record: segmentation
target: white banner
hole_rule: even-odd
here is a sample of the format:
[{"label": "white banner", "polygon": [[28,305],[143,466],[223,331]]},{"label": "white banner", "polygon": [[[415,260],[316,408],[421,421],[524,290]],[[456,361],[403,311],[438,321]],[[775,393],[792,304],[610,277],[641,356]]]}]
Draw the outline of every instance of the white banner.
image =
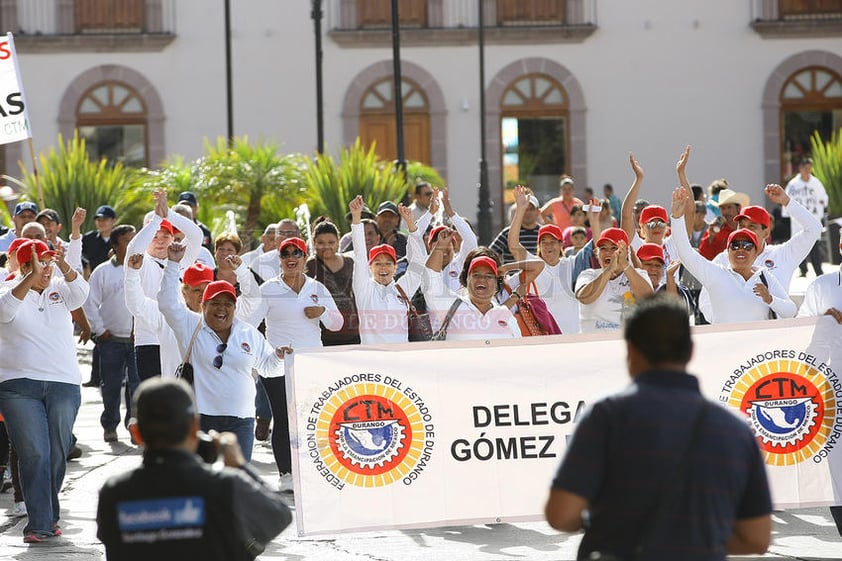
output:
[{"label": "white banner", "polygon": [[6,39],[0,39],[0,144],[4,144],[27,139],[31,136],[27,107],[25,101],[22,81],[12,34],[7,32]]},{"label": "white banner", "polygon": [[[302,535],[331,532],[541,520],[550,484],[579,416],[589,404],[628,385],[624,342],[619,334],[560,336],[468,343],[417,343],[376,347],[341,347],[296,352],[288,365],[298,532]],[[734,325],[697,327],[694,331],[694,358],[687,370],[699,377],[702,393],[728,407],[752,424],[765,457],[776,509],[831,504],[842,496],[842,443],[842,383],[829,365],[828,353],[842,348],[839,327],[828,317]]]}]

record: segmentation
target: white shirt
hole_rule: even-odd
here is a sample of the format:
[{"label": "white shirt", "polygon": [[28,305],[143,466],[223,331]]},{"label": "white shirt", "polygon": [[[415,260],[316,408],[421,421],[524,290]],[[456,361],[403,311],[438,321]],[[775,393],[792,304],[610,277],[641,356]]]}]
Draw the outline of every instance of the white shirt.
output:
[{"label": "white shirt", "polygon": [[[800,173],[790,180],[785,189],[787,194],[803,206],[819,221],[824,217],[829,200],[825,189],[820,180],[811,174],[807,182],[802,179]],[[790,209],[786,207],[782,207],[782,216],[786,217],[789,216]]]},{"label": "white shirt", "polygon": [[[329,331],[338,331],[343,327],[344,320],[327,288],[317,280],[305,276],[305,283],[297,294],[279,276],[269,280],[259,287],[259,303],[255,313],[255,321],[248,322],[254,324],[265,318],[266,324],[266,337],[273,346],[289,345],[294,349],[322,347],[320,323]],[[305,316],[304,308],[311,306],[323,306],[325,310],[320,317],[310,319]]]},{"label": "white shirt", "polygon": [[113,335],[118,337],[127,338],[132,335],[133,318],[131,313],[127,308],[125,296],[125,276],[123,264],[119,263],[113,257],[97,266],[89,278],[90,293],[83,307],[91,326],[92,334],[99,335],[107,330]]},{"label": "white shirt", "polygon": [[[144,259],[140,271],[140,285],[145,296],[153,299],[157,295],[160,285],[164,267],[167,260],[155,258],[146,253],[147,248],[161,227],[162,218],[154,213],[151,219],[133,238],[129,243],[127,250],[127,257],[139,253],[144,254]],[[137,300],[127,301],[127,306],[135,318],[135,346],[159,345],[160,341],[157,317],[144,314],[143,309]],[[176,228],[185,233],[185,243],[187,247],[182,263],[191,264],[196,260],[203,238],[202,231],[193,221],[175,212],[170,210],[166,219]],[[162,358],[162,372],[165,372],[163,362]]]},{"label": "white shirt", "polygon": [[[780,318],[790,318],[795,316],[796,306],[789,298],[787,292],[775,276],[761,267],[755,269],[751,277],[747,280],[730,268],[722,266],[707,260],[691,247],[689,241],[683,237],[675,239],[678,256],[682,263],[709,291],[712,311],[717,323],[729,323],[759,321],[768,319],[769,309],[773,310]],[[754,285],[761,284],[761,272],[765,276],[772,302],[768,305],[758,296],[753,293]],[[676,229],[684,228],[684,216],[674,219]]]},{"label": "white shirt", "polygon": [[422,261],[426,256],[421,239],[421,232],[420,228],[408,236],[407,257],[409,264],[406,272],[396,283],[393,279],[388,285],[383,285],[374,280],[370,273],[363,224],[352,224],[351,228],[354,250],[353,290],[359,318],[361,343],[366,344],[395,343],[408,343],[407,305],[400,297],[396,284],[401,286],[409,299],[420,285],[425,267]]},{"label": "white shirt", "polygon": [[[771,245],[767,243],[755,259],[754,265],[768,270],[780,283],[786,290],[790,286],[795,269],[806,257],[821,234],[822,228],[821,222],[795,200],[791,198],[789,204],[783,208],[788,209],[795,224],[802,228],[782,244]],[[699,308],[707,320],[713,323],[717,323],[714,312],[711,307],[709,293],[704,287],[699,294]],[[714,263],[727,268],[729,264],[727,248],[713,259]]]},{"label": "white shirt", "polygon": [[264,281],[279,276],[281,271],[280,256],[278,250],[273,250],[260,255],[253,260],[250,266]]},{"label": "white shirt", "polygon": [[[616,330],[621,328],[623,319],[627,310],[636,303],[635,297],[631,289],[630,282],[624,272],[615,278],[609,280],[601,294],[590,304],[580,303],[579,311],[580,329],[582,333],[588,333],[606,330]],[[593,281],[602,273],[602,269],[586,269],[580,273],[576,283],[575,290],[576,292]],[[650,286],[651,282],[645,270],[635,269]]]},{"label": "white shirt", "polygon": [[[252,370],[265,377],[277,377],[283,375],[283,361],[276,354],[274,349],[257,329],[235,317],[225,351],[217,354],[217,348],[222,342],[214,331],[205,325],[200,314],[190,311],[179,299],[177,267],[169,265],[163,278],[158,296],[158,308],[176,336],[180,352],[185,355],[197,325],[202,324],[191,351],[190,361],[194,370],[194,386],[199,414],[232,416],[242,418],[253,418],[255,414],[255,385]],[[217,355],[222,356],[222,366],[218,369],[213,366],[213,361]]]},{"label": "white shirt", "polygon": [[260,243],[258,247],[251,251],[244,253],[240,257],[244,263],[249,267],[255,259],[260,256],[264,253],[263,248],[263,243]]},{"label": "white shirt", "polygon": [[11,291],[23,278],[19,277],[0,285],[0,376],[0,381],[24,378],[40,381],[58,382],[81,385],[81,373],[78,366],[72,321],[70,311],[81,307],[88,295],[89,285],[79,273],[71,283],[54,277],[42,293],[30,289],[23,300],[18,300]]},{"label": "white shirt", "polygon": [[830,308],[835,308],[842,311],[842,273],[838,272],[824,274],[815,279],[808,287],[798,313],[798,317],[819,317],[807,352],[816,356],[820,361],[829,362],[837,373],[842,367],[842,326],[831,316],[823,314]]},{"label": "white shirt", "polygon": [[453,315],[447,329],[446,341],[462,341],[515,338],[522,336],[516,319],[510,310],[505,306],[493,301],[491,309],[483,314],[463,292],[457,293],[447,288],[441,275],[428,269],[429,273],[426,277],[424,291],[433,331],[439,331],[455,299],[459,299],[461,303]]}]

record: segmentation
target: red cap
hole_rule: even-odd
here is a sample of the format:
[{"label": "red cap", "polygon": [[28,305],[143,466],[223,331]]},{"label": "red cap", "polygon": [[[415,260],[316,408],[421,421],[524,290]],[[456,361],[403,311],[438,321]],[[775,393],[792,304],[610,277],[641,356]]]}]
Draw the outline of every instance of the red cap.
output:
[{"label": "red cap", "polygon": [[440,233],[449,229],[448,226],[440,225],[433,228],[430,232],[428,236],[428,240],[427,242],[431,247],[433,243],[435,243],[437,237]]},{"label": "red cap", "polygon": [[40,240],[26,239],[18,246],[17,260],[20,265],[31,262],[32,252],[32,248],[34,245],[38,259],[41,260],[44,256],[53,257],[57,252],[50,250],[48,245],[44,242]]},{"label": "red cap", "polygon": [[193,287],[197,286],[205,282],[212,282],[214,279],[214,273],[213,269],[200,262],[196,262],[185,270],[183,276],[183,283]]},{"label": "red cap", "polygon": [[648,261],[654,259],[658,259],[663,263],[665,262],[663,248],[659,244],[651,243],[643,243],[636,253],[638,258],[642,261]]},{"label": "red cap", "polygon": [[756,248],[760,247],[759,246],[758,238],[754,232],[746,228],[742,228],[734,231],[729,236],[727,242],[728,246],[733,240],[740,239],[748,239],[753,242]]},{"label": "red cap", "polygon": [[387,244],[381,244],[373,247],[369,252],[369,265],[378,255],[385,254],[391,257],[393,261],[397,261],[396,251],[391,245]]},{"label": "red cap", "polygon": [[472,272],[476,268],[481,266],[485,266],[491,269],[496,276],[498,272],[497,262],[492,258],[488,256],[479,256],[474,258],[471,262],[469,266],[468,273]]},{"label": "red cap", "polygon": [[234,288],[228,281],[218,280],[219,281],[214,281],[208,284],[204,291],[202,299],[203,303],[213,299],[222,294],[229,294],[236,302],[236,293]]},{"label": "red cap", "polygon": [[302,239],[297,237],[293,237],[284,239],[279,246],[278,252],[281,253],[285,247],[292,245],[299,249],[306,254],[308,253],[307,243]]},{"label": "red cap", "polygon": [[645,224],[655,219],[660,219],[668,224],[669,224],[669,219],[667,211],[664,207],[657,205],[648,205],[642,211],[640,217],[640,224]]},{"label": "red cap", "polygon": [[538,235],[538,239],[540,242],[541,237],[545,235],[549,235],[559,241],[562,241],[564,236],[562,230],[557,225],[553,224],[547,224],[540,227]]},{"label": "red cap", "polygon": [[601,245],[603,241],[611,241],[614,245],[619,245],[620,240],[627,244],[630,242],[625,231],[619,228],[607,228],[606,230],[602,231],[596,243],[597,248]]},{"label": "red cap", "polygon": [[18,250],[19,247],[30,238],[17,238],[12,241],[7,250],[7,254],[11,254]]},{"label": "red cap", "polygon": [[770,226],[770,216],[767,210],[760,206],[753,205],[751,206],[747,206],[741,209],[740,214],[735,217],[735,222],[737,222],[741,219],[747,219],[752,222],[762,225],[767,228]]},{"label": "red cap", "polygon": [[167,220],[165,219],[161,221],[160,228],[161,229],[167,230],[171,235],[175,235],[176,230],[172,224]]}]

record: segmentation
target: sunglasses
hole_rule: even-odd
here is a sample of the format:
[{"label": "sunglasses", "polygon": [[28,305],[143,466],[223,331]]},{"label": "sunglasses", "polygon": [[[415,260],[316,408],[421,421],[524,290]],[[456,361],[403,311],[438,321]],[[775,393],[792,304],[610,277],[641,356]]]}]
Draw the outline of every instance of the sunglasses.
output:
[{"label": "sunglasses", "polygon": [[750,250],[756,247],[754,243],[750,240],[746,239],[741,239],[737,240],[733,240],[730,244],[730,249],[735,250]]},{"label": "sunglasses", "polygon": [[646,222],[646,227],[651,230],[651,229],[664,228],[667,226],[667,223],[661,220],[654,220],[647,223]]},{"label": "sunglasses", "polygon": [[290,252],[288,251],[284,251],[280,253],[281,258],[291,258],[289,257],[301,258],[305,256],[305,254],[301,249],[296,249]]},{"label": "sunglasses", "polygon": [[216,347],[216,351],[218,354],[213,360],[212,364],[216,369],[220,369],[223,364],[223,357],[222,353],[224,353],[227,348],[227,343],[221,343]]}]

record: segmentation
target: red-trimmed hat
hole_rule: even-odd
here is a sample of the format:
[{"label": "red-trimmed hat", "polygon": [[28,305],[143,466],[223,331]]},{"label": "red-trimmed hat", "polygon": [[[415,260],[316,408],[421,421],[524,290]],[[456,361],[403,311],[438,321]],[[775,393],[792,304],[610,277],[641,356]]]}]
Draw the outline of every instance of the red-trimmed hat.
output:
[{"label": "red-trimmed hat", "polygon": [[653,243],[643,243],[636,253],[638,258],[642,261],[648,261],[654,259],[658,259],[663,263],[665,262],[663,250],[661,245]]},{"label": "red-trimmed hat", "polygon": [[7,254],[11,254],[18,250],[19,247],[30,238],[17,238],[12,241],[7,250]]},{"label": "red-trimmed hat", "polygon": [[194,287],[206,282],[213,282],[214,278],[214,270],[201,262],[196,262],[185,270],[183,276],[183,283],[190,286]]},{"label": "red-trimmed hat", "polygon": [[476,267],[485,266],[491,269],[496,276],[498,272],[497,262],[492,258],[488,256],[479,256],[472,259],[467,272],[471,273]]},{"label": "red-trimmed hat", "polygon": [[628,245],[629,241],[628,236],[625,231],[619,228],[611,228],[608,228],[602,231],[596,243],[597,248],[604,241],[610,241],[617,246],[621,240]]},{"label": "red-trimmed hat", "polygon": [[369,252],[369,260],[368,258],[369,265],[377,257],[382,254],[385,254],[391,257],[393,261],[397,262],[397,256],[394,247],[388,244],[381,244],[373,247]]},{"label": "red-trimmed hat", "polygon": [[549,235],[559,241],[563,241],[563,233],[560,227],[554,224],[547,224],[539,227],[538,239],[540,242],[541,237],[545,235]]},{"label": "red-trimmed hat", "polygon": [[770,216],[767,210],[761,206],[751,205],[752,206],[747,206],[741,209],[740,214],[736,216],[734,220],[737,221],[744,218],[752,222],[762,225],[767,228],[770,226]]},{"label": "red-trimmed hat", "polygon": [[57,253],[54,251],[49,249],[49,246],[44,242],[40,240],[26,239],[17,248],[17,262],[22,265],[31,261],[32,253],[32,248],[34,245],[37,256],[40,261],[44,256],[53,257]]},{"label": "red-trimmed hat", "polygon": [[745,228],[740,229],[736,230],[729,235],[727,242],[728,246],[733,240],[740,239],[747,239],[753,242],[756,248],[759,248],[759,244],[758,239],[755,233],[749,229]]},{"label": "red-trimmed hat", "polygon": [[434,242],[435,244],[436,239],[440,233],[449,229],[448,226],[440,225],[433,228],[428,235],[428,239],[427,243],[431,246]]},{"label": "red-trimmed hat", "polygon": [[159,229],[163,229],[168,231],[171,235],[175,235],[176,230],[172,223],[165,219],[161,221],[161,223]]},{"label": "red-trimmed hat", "polygon": [[649,205],[642,210],[639,223],[642,224],[646,224],[655,219],[660,219],[668,224],[669,224],[669,217],[665,208],[659,205]]},{"label": "red-trimmed hat", "polygon": [[280,244],[278,249],[279,253],[283,251],[283,249],[290,245],[294,246],[298,249],[302,251],[306,255],[308,252],[307,244],[304,240],[298,237],[293,237],[284,239]]},{"label": "red-trimmed hat", "polygon": [[208,284],[203,293],[202,301],[203,303],[213,299],[222,294],[229,294],[236,302],[237,296],[234,287],[228,281],[218,280]]}]

